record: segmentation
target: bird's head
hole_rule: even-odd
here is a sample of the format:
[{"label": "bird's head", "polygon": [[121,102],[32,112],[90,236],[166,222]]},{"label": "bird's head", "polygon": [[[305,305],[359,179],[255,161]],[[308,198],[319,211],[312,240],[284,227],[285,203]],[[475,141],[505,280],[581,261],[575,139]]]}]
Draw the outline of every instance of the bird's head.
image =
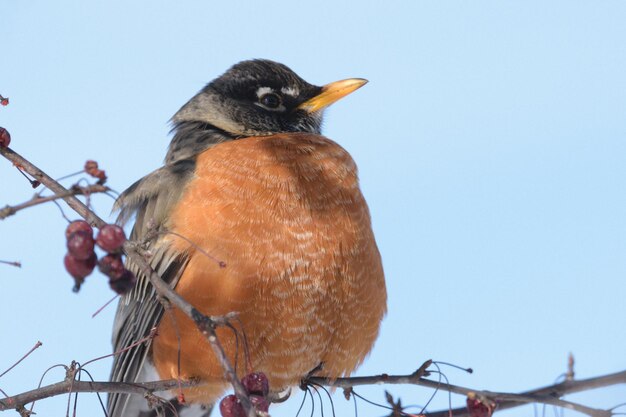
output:
[{"label": "bird's head", "polygon": [[178,111],[171,120],[176,124],[186,122],[201,122],[211,125],[236,137],[255,136],[286,132],[306,132],[320,134],[323,110],[331,104],[365,84],[367,80],[355,78],[334,82],[321,87],[309,84],[285,65],[267,60],[251,60],[241,62],[235,65],[218,78],[212,81]]}]

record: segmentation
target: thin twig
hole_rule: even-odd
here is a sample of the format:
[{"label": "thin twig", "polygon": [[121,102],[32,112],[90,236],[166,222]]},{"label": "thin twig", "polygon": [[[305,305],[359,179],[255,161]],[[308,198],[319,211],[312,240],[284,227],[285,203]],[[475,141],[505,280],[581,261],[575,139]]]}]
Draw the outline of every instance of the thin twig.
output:
[{"label": "thin twig", "polygon": [[106,193],[110,191],[108,187],[98,184],[93,184],[82,187],[77,185],[73,186],[65,193],[54,194],[50,196],[41,196],[37,194],[27,201],[23,203],[13,206],[8,205],[1,209],[0,210],[0,220],[3,220],[21,210],[41,204],[71,196],[82,195],[90,195],[96,193]]},{"label": "thin twig", "polygon": [[12,266],[19,268],[23,267],[22,266],[21,262],[17,261],[10,261],[0,260],[0,263]]},{"label": "thin twig", "polygon": [[93,226],[97,227],[101,227],[106,223],[100,218],[83,203],[74,196],[64,187],[29,161],[8,147],[0,147],[0,154],[16,166],[20,167],[24,171],[43,184],[56,195],[63,195],[66,197],[61,197],[70,207]]},{"label": "thin twig", "polygon": [[[15,409],[31,402],[60,395],[68,394],[70,387],[72,392],[85,393],[120,393],[144,395],[156,391],[163,391],[173,389],[178,386],[178,381],[174,380],[159,381],[143,383],[107,382],[75,381],[70,378],[61,382],[49,385],[19,394],[11,397],[0,399],[0,411]],[[183,381],[181,385],[185,388],[198,385],[198,382],[188,381]]]},{"label": "thin twig", "polygon": [[180,238],[184,240],[191,245],[196,250],[202,254],[209,259],[215,262],[220,268],[224,268],[227,266],[225,262],[218,259],[213,256],[207,252],[202,248],[190,239],[176,232],[166,230],[166,231],[157,232],[160,234],[170,234]]},{"label": "thin twig", "polygon": [[84,363],[80,368],[82,368],[91,363],[113,356],[118,355],[129,350],[146,342],[152,339],[156,336],[157,332],[157,327],[153,327],[147,336],[141,339],[136,341],[130,345],[124,348],[110,354],[104,355],[90,360]]},{"label": "thin twig", "polygon": [[97,311],[93,313],[91,317],[94,318],[109,305],[120,296],[117,293],[116,295],[100,307],[99,307]]},{"label": "thin twig", "polygon": [[25,359],[35,350],[41,346],[42,346],[42,344],[39,340],[32,348],[15,363],[6,370],[0,374],[0,378],[9,372]]}]

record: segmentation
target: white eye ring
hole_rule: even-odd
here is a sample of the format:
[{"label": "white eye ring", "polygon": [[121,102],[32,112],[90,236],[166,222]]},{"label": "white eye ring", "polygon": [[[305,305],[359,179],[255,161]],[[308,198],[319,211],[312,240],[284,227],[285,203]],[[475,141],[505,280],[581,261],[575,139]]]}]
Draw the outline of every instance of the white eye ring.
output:
[{"label": "white eye ring", "polygon": [[274,93],[268,93],[263,95],[259,98],[259,102],[265,107],[272,109],[276,109],[280,107],[282,105],[282,101],[280,96]]},{"label": "white eye ring", "polygon": [[286,109],[282,103],[282,99],[280,95],[275,93],[269,88],[263,87],[257,92],[258,96],[258,100],[255,104],[269,111],[284,112]]}]

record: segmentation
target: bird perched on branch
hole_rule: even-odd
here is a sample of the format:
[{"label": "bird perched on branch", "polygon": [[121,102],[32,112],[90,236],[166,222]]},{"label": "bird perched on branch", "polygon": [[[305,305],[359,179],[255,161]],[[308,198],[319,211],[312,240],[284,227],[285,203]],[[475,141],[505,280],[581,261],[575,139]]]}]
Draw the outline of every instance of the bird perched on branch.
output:
[{"label": "bird perched on branch", "polygon": [[[320,134],[324,108],[367,83],[362,79],[346,79],[320,87],[309,84],[283,64],[265,60],[241,61],[205,87],[173,116],[173,136],[163,167],[142,178],[125,191],[116,202],[122,224],[135,215],[131,238],[142,242],[149,233],[157,237],[149,241],[150,262],[157,273],[200,312],[214,316],[236,311],[235,330],[218,327],[217,334],[229,358],[237,364],[240,377],[247,369],[266,373],[272,391],[279,392],[297,384],[315,368],[317,376],[338,377],[349,375],[370,352],[386,309],[386,290],[380,256],[372,232],[369,210],[359,188],[356,164],[341,146]],[[113,345],[119,351],[158,328],[158,337],[115,356],[111,381],[137,382],[164,379],[196,379],[204,384],[183,389],[186,405],[173,400],[170,407],[160,407],[165,414],[188,407],[183,415],[205,416],[228,387],[222,367],[193,321],[175,308],[165,310],[149,282],[135,267],[139,283],[120,300],[114,326]],[[108,401],[109,417],[157,416],[142,396],[112,394]]]}]

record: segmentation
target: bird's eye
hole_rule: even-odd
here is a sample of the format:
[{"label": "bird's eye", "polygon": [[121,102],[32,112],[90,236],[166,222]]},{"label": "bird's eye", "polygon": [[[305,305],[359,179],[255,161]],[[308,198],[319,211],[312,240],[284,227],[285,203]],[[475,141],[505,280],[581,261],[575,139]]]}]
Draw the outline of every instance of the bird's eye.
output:
[{"label": "bird's eye", "polygon": [[267,93],[269,94],[265,94],[259,98],[259,102],[264,106],[270,109],[274,109],[278,108],[281,104],[281,99],[277,94],[271,93]]}]

